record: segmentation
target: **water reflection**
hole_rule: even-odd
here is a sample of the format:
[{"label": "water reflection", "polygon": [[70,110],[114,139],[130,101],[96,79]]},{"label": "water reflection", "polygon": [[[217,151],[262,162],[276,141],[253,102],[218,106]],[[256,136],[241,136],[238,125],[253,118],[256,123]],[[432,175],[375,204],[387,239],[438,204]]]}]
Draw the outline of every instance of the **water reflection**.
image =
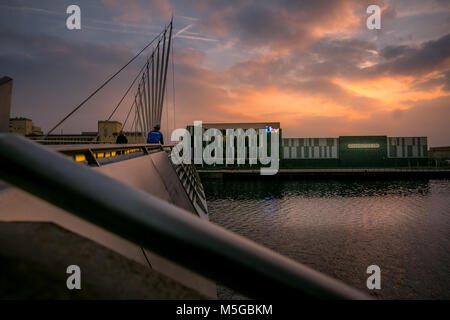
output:
[{"label": "water reflection", "polygon": [[447,275],[450,270],[450,182],[446,180],[392,181],[362,181],[353,183],[348,181],[235,181],[206,180],[204,184],[212,221],[301,262],[344,281],[369,293],[365,286],[367,265],[378,264],[382,271],[382,290],[375,294],[383,298],[450,298],[450,282]]},{"label": "water reflection", "polygon": [[[425,194],[429,192],[429,180],[389,181],[360,181],[356,182],[344,181],[325,181],[321,180],[315,181],[308,180],[304,181],[296,181],[288,180],[284,181],[276,180],[267,182],[261,181],[242,181],[232,180],[228,181],[216,180],[207,180],[203,183],[208,187],[208,195],[211,200],[218,198],[241,199],[261,199],[270,196],[276,198],[280,198],[291,195],[300,195],[304,197],[328,197],[339,196],[343,197],[366,196],[380,196],[393,195],[404,196],[414,194]],[[224,188],[226,185],[226,191],[224,194]]]}]

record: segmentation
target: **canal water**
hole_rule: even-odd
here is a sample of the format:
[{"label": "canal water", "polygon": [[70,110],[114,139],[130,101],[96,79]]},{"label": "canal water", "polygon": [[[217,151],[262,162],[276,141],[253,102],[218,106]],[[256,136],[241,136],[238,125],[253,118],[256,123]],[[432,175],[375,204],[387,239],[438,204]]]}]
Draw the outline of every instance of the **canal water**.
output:
[{"label": "canal water", "polygon": [[[450,299],[450,180],[390,181],[360,181],[356,182],[342,181],[243,181],[203,180],[206,193],[211,221],[304,264],[382,299]],[[366,270],[371,264],[381,267],[381,290],[368,290],[366,286],[367,277]]]}]

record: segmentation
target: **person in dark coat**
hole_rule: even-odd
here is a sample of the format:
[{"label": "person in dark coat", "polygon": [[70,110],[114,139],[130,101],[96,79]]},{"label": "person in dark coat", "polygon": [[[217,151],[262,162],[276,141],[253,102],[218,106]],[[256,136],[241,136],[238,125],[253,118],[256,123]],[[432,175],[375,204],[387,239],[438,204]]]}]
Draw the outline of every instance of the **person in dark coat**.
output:
[{"label": "person in dark coat", "polygon": [[128,141],[125,135],[124,136],[124,132],[121,130],[118,135],[116,140],[116,144],[127,144],[128,142]]}]

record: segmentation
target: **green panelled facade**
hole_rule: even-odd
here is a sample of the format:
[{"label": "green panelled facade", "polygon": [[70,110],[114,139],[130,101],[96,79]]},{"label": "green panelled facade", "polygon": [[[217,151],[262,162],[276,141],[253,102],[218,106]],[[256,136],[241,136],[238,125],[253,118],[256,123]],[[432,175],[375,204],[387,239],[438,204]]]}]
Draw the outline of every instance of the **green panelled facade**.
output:
[{"label": "green panelled facade", "polygon": [[338,151],[338,138],[286,138],[281,141],[282,149],[280,167],[291,168],[334,168],[339,166]]},{"label": "green panelled facade", "polygon": [[340,167],[379,167],[386,166],[387,154],[387,136],[341,136],[339,139],[339,157]]},{"label": "green panelled facade", "polygon": [[[282,140],[281,168],[343,168],[410,167],[423,166],[428,164],[427,151],[427,137],[398,137],[376,136],[341,136],[338,138],[286,138]],[[329,151],[323,152],[323,148],[331,150],[331,154]]]}]

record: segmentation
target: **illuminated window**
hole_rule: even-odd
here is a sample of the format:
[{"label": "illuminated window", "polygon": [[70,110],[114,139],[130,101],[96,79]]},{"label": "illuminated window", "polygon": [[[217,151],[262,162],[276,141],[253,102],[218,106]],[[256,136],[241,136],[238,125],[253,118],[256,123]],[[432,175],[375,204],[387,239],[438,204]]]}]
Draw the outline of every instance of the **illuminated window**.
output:
[{"label": "illuminated window", "polygon": [[368,143],[365,143],[361,144],[348,144],[348,148],[352,149],[361,148],[378,148],[381,146],[377,143],[367,144]]}]

